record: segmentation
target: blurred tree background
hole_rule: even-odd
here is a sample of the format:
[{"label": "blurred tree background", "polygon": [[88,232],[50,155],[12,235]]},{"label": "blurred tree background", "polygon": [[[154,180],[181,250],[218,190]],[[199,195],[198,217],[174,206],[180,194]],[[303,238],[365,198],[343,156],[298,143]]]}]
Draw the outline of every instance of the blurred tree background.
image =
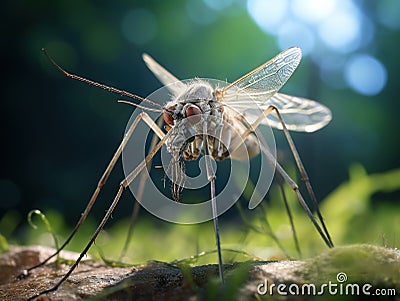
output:
[{"label": "blurred tree background", "polygon": [[[146,51],[179,78],[206,77],[232,81],[288,47],[295,45],[302,47],[304,57],[297,71],[281,91],[317,100],[332,109],[333,120],[327,127],[313,134],[294,132],[293,136],[318,197],[321,201],[349,177],[349,168],[354,163],[360,163],[368,173],[380,173],[400,167],[399,119],[400,63],[398,52],[400,41],[400,2],[396,0],[254,0],[94,1],[44,1],[3,1],[1,5],[2,33],[2,88],[1,115],[0,216],[3,235],[12,241],[24,236],[22,224],[26,224],[26,215],[31,209],[54,210],[65,221],[66,227],[72,227],[93,191],[98,180],[121,139],[133,108],[116,102],[119,96],[63,77],[44,57],[41,48],[45,47],[58,63],[70,72],[145,96],[161,86],[140,58]],[[94,212],[95,218],[102,215],[124,175],[119,163]],[[389,204],[399,212],[400,191],[395,189],[386,194],[381,192],[372,196],[372,201]],[[118,207],[113,219],[128,217],[133,204],[133,197],[127,191]],[[291,158],[281,134],[277,132],[277,146],[283,148],[282,157],[289,167]],[[153,218],[142,210],[142,220]],[[330,220],[328,224],[340,223],[340,220]],[[398,234],[393,243],[398,245]]]}]

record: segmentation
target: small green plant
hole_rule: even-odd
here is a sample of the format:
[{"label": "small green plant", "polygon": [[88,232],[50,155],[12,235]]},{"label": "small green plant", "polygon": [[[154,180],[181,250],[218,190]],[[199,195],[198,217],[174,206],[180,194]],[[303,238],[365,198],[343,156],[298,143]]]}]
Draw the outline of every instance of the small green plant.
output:
[{"label": "small green plant", "polygon": [[32,216],[35,215],[39,217],[41,221],[45,226],[47,230],[48,233],[50,233],[54,241],[55,247],[57,249],[59,249],[59,246],[57,238],[52,228],[50,223],[46,217],[40,210],[36,209],[35,210],[31,210],[28,214],[27,218],[28,222],[31,226],[33,229],[37,229],[37,225],[32,221]]},{"label": "small green plant", "polygon": [[9,251],[9,245],[7,240],[0,232],[0,253],[3,253]]}]

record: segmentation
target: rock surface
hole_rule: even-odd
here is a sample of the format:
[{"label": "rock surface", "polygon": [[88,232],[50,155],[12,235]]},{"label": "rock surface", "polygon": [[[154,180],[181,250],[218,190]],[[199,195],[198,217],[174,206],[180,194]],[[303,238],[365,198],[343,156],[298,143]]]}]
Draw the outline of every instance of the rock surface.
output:
[{"label": "rock surface", "polygon": [[[304,284],[315,284],[317,295],[323,284],[333,283],[333,286],[339,289],[342,283],[343,292],[337,291],[333,299],[346,293],[345,284],[357,284],[360,288],[366,284],[371,284],[370,293],[375,293],[376,288],[386,290],[386,296],[373,298],[380,300],[400,300],[400,251],[368,245],[352,245],[329,250],[312,259],[290,261],[286,260],[265,262],[255,261],[225,265],[226,284],[222,287],[218,280],[218,265],[208,265],[192,267],[185,265],[178,266],[159,262],[152,262],[142,266],[128,267],[113,267],[94,261],[89,258],[82,262],[74,272],[58,290],[39,297],[38,300],[82,300],[86,299],[101,300],[261,300],[265,299],[286,300],[310,300],[315,298],[312,293],[302,292],[300,287]],[[72,252],[62,252],[63,263],[49,263],[30,272],[26,278],[18,281],[17,276],[25,269],[40,262],[54,251],[50,248],[38,246],[14,247],[8,252],[0,255],[0,300],[25,300],[40,290],[51,288],[67,271],[69,266],[64,262],[76,259],[77,254]],[[358,295],[346,294],[346,300],[366,300],[362,293]],[[278,284],[288,295],[280,295],[277,289]],[[295,293],[296,287],[300,289],[299,294],[291,295],[290,286]],[[331,296],[326,285],[323,297]],[[268,288],[265,295],[261,294]]]}]

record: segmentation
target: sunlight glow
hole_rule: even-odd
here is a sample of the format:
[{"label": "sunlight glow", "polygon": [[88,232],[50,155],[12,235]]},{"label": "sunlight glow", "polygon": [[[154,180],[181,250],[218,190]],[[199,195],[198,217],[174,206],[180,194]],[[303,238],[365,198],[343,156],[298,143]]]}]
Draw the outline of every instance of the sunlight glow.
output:
[{"label": "sunlight glow", "polygon": [[270,33],[276,34],[278,29],[282,22],[286,19],[288,11],[288,0],[248,0],[247,5],[247,9],[249,14],[260,28],[264,31]]},{"label": "sunlight glow", "polygon": [[312,32],[308,27],[301,23],[292,21],[288,21],[283,24],[280,28],[278,32],[278,44],[281,49],[284,49],[293,46],[299,46],[302,50],[303,55],[306,55],[311,52],[314,47],[315,41],[314,36]]},{"label": "sunlight glow", "polygon": [[361,94],[369,96],[375,95],[379,93],[383,89],[386,84],[387,78],[387,73],[386,69],[382,63],[374,57],[366,54],[354,55],[346,65],[345,70],[345,78],[348,84],[352,89]]},{"label": "sunlight glow", "polygon": [[[350,55],[374,43],[375,31],[374,21],[370,16],[363,13],[358,0],[251,0],[247,0],[247,10],[249,15],[265,34],[274,35],[281,50],[294,45],[301,47],[305,56],[312,53],[312,59],[320,68],[320,76],[326,83],[335,88],[343,88],[350,87],[354,90],[364,95],[374,95],[378,93],[384,88],[387,78],[387,73],[383,64],[371,56],[363,55],[353,56],[351,60],[347,60]],[[400,19],[397,14],[400,9],[400,1],[382,0],[375,3],[376,13],[381,23],[390,28],[400,28]]]},{"label": "sunlight glow", "polygon": [[284,0],[247,0],[247,9],[250,16],[254,21],[264,32],[275,35],[278,38],[280,47],[284,48],[290,43],[296,42],[300,47],[302,39],[306,39],[303,43],[307,49],[306,53],[314,51],[316,46],[323,46],[316,49],[323,51],[329,50],[334,52],[347,53],[354,51],[372,40],[374,33],[374,27],[369,19],[360,11],[359,7],[355,4],[355,0],[294,0],[290,1]]},{"label": "sunlight glow", "polygon": [[320,26],[318,32],[321,39],[328,47],[332,48],[337,51],[342,52],[349,52],[355,50],[359,44],[361,33],[361,27],[360,20],[354,12],[348,11],[342,11],[335,14],[323,22]]},{"label": "sunlight glow", "polygon": [[317,23],[325,19],[331,15],[338,4],[336,0],[323,0],[325,1],[317,0],[293,0],[291,8],[293,15],[297,17],[298,19],[302,21],[310,24]]}]

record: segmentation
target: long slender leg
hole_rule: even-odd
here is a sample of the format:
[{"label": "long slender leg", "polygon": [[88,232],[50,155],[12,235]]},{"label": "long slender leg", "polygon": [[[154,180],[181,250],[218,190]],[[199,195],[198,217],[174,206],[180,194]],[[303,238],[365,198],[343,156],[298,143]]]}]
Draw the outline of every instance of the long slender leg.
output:
[{"label": "long slender leg", "polygon": [[257,119],[254,123],[250,124],[243,117],[243,122],[247,124],[247,129],[242,135],[242,139],[244,139],[259,126],[266,116],[272,112],[272,111],[276,111],[282,125],[284,132],[296,161],[297,166],[299,169],[302,177],[308,187],[308,191],[313,202],[317,212],[319,212],[318,217],[324,230],[323,232],[322,230],[301,194],[297,185],[279,164],[268,150],[266,146],[262,144],[262,150],[269,160],[276,163],[276,169],[288,183],[295,192],[297,196],[299,201],[311,220],[328,247],[333,247],[332,241],[319,209],[318,203],[315,198],[315,194],[313,193],[312,188],[304,167],[302,163],[299,155],[293,141],[287,128],[277,108],[269,106]]},{"label": "long slender leg", "polygon": [[[146,166],[152,159],[168,138],[170,135],[170,133],[164,134],[159,128],[155,129],[156,125],[150,117],[146,113],[142,113],[138,115],[128,131],[134,130],[140,120],[144,120],[148,126],[156,132],[156,134],[162,136],[161,140],[156,146],[136,168],[120,183],[119,189],[115,196],[113,201],[99,225],[86,246],[79,256],[78,258],[68,271],[54,286],[49,289],[41,291],[29,298],[28,300],[32,300],[37,297],[48,293],[57,290],[58,288],[70,275],[73,272],[92,245],[100,232],[112,214],[115,208],[118,203],[123,192],[129,185]],[[132,133],[131,132],[128,138],[128,132],[127,132],[120,146],[123,145],[120,153],[118,154],[120,155],[124,146],[125,146],[128,140]],[[105,173],[109,173],[112,171],[107,169]],[[114,156],[113,159],[117,160],[119,158]]]},{"label": "long slender leg", "polygon": [[289,221],[291,226],[293,238],[297,252],[300,258],[301,258],[301,252],[299,243],[296,231],[293,220],[293,217],[287,200],[283,185],[282,180],[280,177],[277,177],[277,182],[280,189],[281,194],[283,199],[286,211],[289,218]]},{"label": "long slender leg", "polygon": [[[79,220],[70,234],[63,244],[51,255],[41,262],[36,265],[29,268],[23,271],[18,277],[18,279],[22,279],[29,275],[29,272],[47,263],[51,259],[58,254],[67,246],[82,224],[85,220],[96,200],[102,188],[106,183],[108,179],[110,174],[114,167],[123,150],[140,120],[143,119],[151,128],[155,128],[153,124],[151,124],[152,120],[146,113],[141,113],[143,114],[138,115],[126,133],[124,137],[104,172],[98,183],[96,188]],[[164,134],[158,127],[155,131],[157,132],[157,135],[162,135],[161,138],[162,138]]]},{"label": "long slender leg", "polygon": [[311,221],[314,225],[317,231],[320,235],[329,248],[333,246],[328,238],[321,228],[304,199],[300,191],[298,186],[294,180],[288,175],[281,165],[277,162],[275,158],[268,149],[268,147],[263,139],[260,139],[260,145],[261,151],[265,154],[267,158],[270,162],[275,164],[276,170],[283,178],[288,184],[296,194],[299,201],[301,205],[306,212]]},{"label": "long slender leg", "polygon": [[275,111],[282,125],[284,133],[294,157],[302,178],[305,183],[308,192],[313,203],[314,208],[320,221],[324,231],[330,243],[331,247],[333,247],[333,243],[330,235],[323,218],[321,213],[319,207],[315,194],[313,190],[307,173],[296,148],[290,134],[280,113],[278,109],[274,107],[272,107]]},{"label": "long slender leg", "polygon": [[[132,238],[133,233],[135,224],[137,219],[140,208],[140,204],[137,200],[141,200],[144,192],[145,188],[146,181],[148,177],[148,173],[142,173],[141,175],[137,193],[137,198],[135,201],[134,207],[130,218],[128,232],[127,231],[127,236],[122,250],[120,255],[120,259],[122,259],[126,254],[129,247],[130,242]],[[149,150],[151,151],[155,146],[159,138],[157,135],[154,135],[150,144]],[[159,118],[158,122],[157,123],[157,127],[160,128],[163,122],[163,118]]]},{"label": "long slender leg", "polygon": [[69,270],[54,286],[49,289],[41,291],[34,295],[29,298],[28,300],[32,300],[40,296],[56,290],[57,290],[60,285],[66,280],[75,269],[78,265],[81,260],[85,255],[108,220],[115,208],[120,198],[125,187],[121,185],[111,205],[107,211],[107,212],[100,224],[92,236],[89,242],[73,265],[71,266]]},{"label": "long slender leg", "polygon": [[290,177],[283,168],[277,161],[276,164],[276,169],[289,185],[295,192],[301,205],[306,212],[312,222],[320,235],[328,247],[332,248],[333,246],[332,242],[329,239],[323,231],[314,216],[304,199],[300,192],[298,185]]},{"label": "long slender leg", "polygon": [[221,247],[219,231],[218,216],[216,200],[215,195],[215,176],[209,178],[210,182],[210,190],[211,198],[212,210],[213,218],[214,230],[216,241],[218,257],[218,263],[219,273],[222,284],[224,284],[224,277],[223,264]]},{"label": "long slender leg", "polygon": [[[207,176],[207,178],[210,184],[210,192],[212,209],[212,213],[214,226],[214,230],[216,241],[218,257],[218,265],[220,278],[222,283],[224,284],[224,276],[222,256],[220,238],[219,232],[218,215],[216,200],[215,195],[215,177],[216,179],[215,173],[211,164],[211,161],[209,153],[209,149],[208,140],[206,135],[204,135],[203,140],[205,144],[204,150],[205,154],[205,161]],[[205,132],[207,132],[205,128]]]},{"label": "long slender leg", "polygon": [[[123,248],[120,254],[119,259],[122,260],[125,256],[128,250],[131,239],[133,234],[134,228],[140,209],[140,204],[136,199],[135,202],[133,210],[130,218],[128,231],[127,234]],[[137,195],[141,198],[144,192],[144,184],[147,177],[148,176],[143,173],[140,180],[139,189]]]}]

